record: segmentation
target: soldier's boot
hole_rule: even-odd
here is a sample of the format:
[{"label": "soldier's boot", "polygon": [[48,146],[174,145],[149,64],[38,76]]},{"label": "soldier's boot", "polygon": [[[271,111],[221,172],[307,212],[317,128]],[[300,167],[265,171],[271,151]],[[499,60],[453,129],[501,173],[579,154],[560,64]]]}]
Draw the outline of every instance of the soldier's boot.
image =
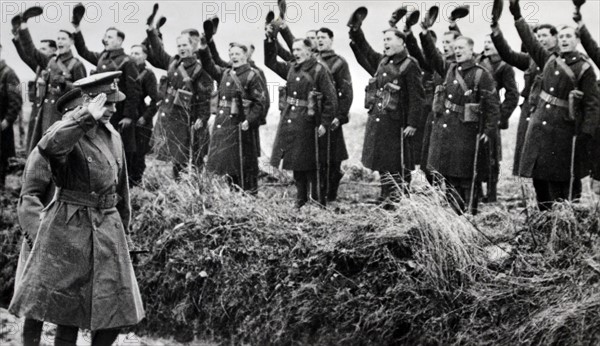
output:
[{"label": "soldier's boot", "polygon": [[308,201],[308,184],[307,173],[302,171],[294,171],[293,174],[297,191],[295,206],[298,209],[304,206]]},{"label": "soldier's boot", "polygon": [[494,203],[497,202],[497,181],[493,181],[493,182],[488,183],[487,187],[487,191],[486,202],[490,203]]},{"label": "soldier's boot", "polygon": [[340,168],[340,164],[336,163],[331,165],[335,168],[331,171],[329,183],[329,190],[327,191],[328,201],[332,202],[337,200],[340,182],[344,174]]},{"label": "soldier's boot", "polygon": [[54,342],[54,346],[75,346],[77,341],[78,331],[78,327],[68,326],[62,325],[58,325],[56,330],[56,334]]},{"label": "soldier's boot", "polygon": [[23,331],[23,346],[39,346],[40,344],[43,325],[43,321],[39,321],[34,319],[26,318],[24,322]]},{"label": "soldier's boot", "polygon": [[119,329],[104,329],[93,332],[92,339],[92,346],[111,346],[117,338],[119,334]]},{"label": "soldier's boot", "polygon": [[256,196],[258,191],[258,175],[256,174],[247,174],[245,176],[244,191],[249,194],[253,196]]}]

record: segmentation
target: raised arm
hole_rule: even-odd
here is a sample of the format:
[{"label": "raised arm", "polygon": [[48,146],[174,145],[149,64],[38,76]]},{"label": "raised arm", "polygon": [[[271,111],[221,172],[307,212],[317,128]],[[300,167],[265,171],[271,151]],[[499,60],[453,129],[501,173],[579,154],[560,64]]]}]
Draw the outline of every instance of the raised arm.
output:
[{"label": "raised arm", "polygon": [[276,44],[274,40],[270,41],[265,38],[264,43],[265,65],[285,80],[287,79],[288,72],[290,68],[290,63],[286,61],[277,61],[277,48]]},{"label": "raised arm", "polygon": [[435,72],[428,63],[424,56],[422,51],[418,45],[416,38],[411,30],[406,35],[406,39],[405,41],[406,47],[410,56],[411,56],[417,60],[419,64],[421,69],[431,73]]},{"label": "raised arm", "polygon": [[440,53],[436,48],[433,38],[429,30],[420,33],[421,44],[425,55],[425,59],[427,60],[429,65],[441,76],[445,76],[448,67],[445,60]]},{"label": "raised arm", "polygon": [[42,53],[36,48],[34,44],[30,33],[27,27],[19,29],[19,39],[23,52],[28,58],[31,61],[37,65],[41,66],[42,68],[46,68],[51,58]]},{"label": "raised arm", "polygon": [[277,46],[277,55],[283,59],[285,61],[292,61],[295,59],[294,58],[291,52],[289,51],[284,47],[281,44],[278,40],[274,40]]},{"label": "raised arm", "polygon": [[230,67],[231,64],[228,62],[223,60],[220,56],[216,47],[216,45],[213,37],[208,43],[208,48],[210,49],[210,53],[212,57],[212,59],[216,65],[221,67],[226,68]]},{"label": "raised arm", "polygon": [[38,65],[28,54],[26,54],[22,47],[19,39],[18,36],[17,36],[12,39],[13,43],[21,60],[31,69],[35,72],[36,72]]},{"label": "raised arm", "polygon": [[581,43],[589,56],[596,65],[596,66],[600,67],[600,48],[597,43],[592,36],[586,26],[583,23],[578,27]]},{"label": "raised arm", "polygon": [[49,162],[54,176],[59,177],[65,176],[65,166],[67,162],[67,156],[72,151],[79,140],[90,130],[96,126],[97,122],[93,115],[89,113],[87,109],[82,107],[74,111],[74,113],[65,119],[55,123],[44,135],[39,141],[37,146],[40,152]]},{"label": "raised arm", "polygon": [[544,66],[551,53],[544,48],[538,41],[530,27],[523,18],[515,19],[515,27],[516,27],[520,37],[528,52],[535,62],[540,68]]},{"label": "raised arm", "polygon": [[164,70],[168,70],[172,57],[165,51],[163,46],[158,36],[156,29],[150,29],[146,30],[149,43],[150,43],[151,49],[148,50],[148,57],[155,63],[151,63],[156,67]]},{"label": "raised arm", "polygon": [[81,57],[89,62],[93,65],[96,66],[102,53],[94,52],[90,51],[87,47],[83,36],[78,27],[74,34],[74,42],[77,52]]},{"label": "raised arm", "polygon": [[376,70],[378,65],[379,67],[379,63],[383,57],[383,54],[378,53],[375,51],[373,49],[367,41],[362,30],[363,29],[359,29],[351,32],[353,36],[352,39],[356,44],[358,49],[363,55],[371,67],[372,65]]},{"label": "raised arm", "polygon": [[512,49],[504,37],[502,32],[497,25],[493,30],[491,37],[492,41],[498,52],[502,60],[508,64],[513,66],[517,68],[522,71],[526,71],[529,67],[530,63],[530,57],[528,53],[517,52]]},{"label": "raised arm", "polygon": [[355,42],[351,40],[350,45],[350,46],[352,50],[357,61],[361,67],[371,75],[369,76],[374,76],[376,72],[377,68],[377,66],[373,66],[368,62],[366,58],[362,53]]},{"label": "raised arm", "polygon": [[210,51],[208,47],[201,47],[197,52],[201,62],[202,66],[207,73],[218,83],[220,83],[224,72],[226,68],[219,66],[215,63],[213,59]]},{"label": "raised arm", "polygon": [[508,121],[513,112],[518,105],[519,99],[519,92],[515,77],[514,69],[506,65],[500,70],[502,81],[501,83],[505,90],[504,100],[500,106],[500,129],[508,129]]},{"label": "raised arm", "polygon": [[281,26],[281,28],[280,32],[282,37],[286,43],[288,47],[290,52],[293,51],[293,43],[296,38],[295,38],[286,22],[285,24]]}]

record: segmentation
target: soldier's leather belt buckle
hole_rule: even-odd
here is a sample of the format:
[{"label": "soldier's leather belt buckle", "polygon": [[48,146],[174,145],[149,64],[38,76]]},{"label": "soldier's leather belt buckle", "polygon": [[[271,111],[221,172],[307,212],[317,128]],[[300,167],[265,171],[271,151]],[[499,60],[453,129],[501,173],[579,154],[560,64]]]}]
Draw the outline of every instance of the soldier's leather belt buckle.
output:
[{"label": "soldier's leather belt buckle", "polygon": [[542,90],[540,94],[540,98],[547,103],[558,107],[565,108],[569,108],[569,102],[565,100],[563,100],[549,94],[543,90]]},{"label": "soldier's leather belt buckle", "polygon": [[78,191],[62,189],[57,189],[56,194],[56,200],[70,204],[100,209],[109,209],[115,207],[118,203],[120,198],[118,194],[114,193],[104,194],[100,195],[94,192],[91,193],[87,192]]},{"label": "soldier's leather belt buckle", "polygon": [[444,104],[446,108],[454,112],[457,112],[462,114],[465,110],[465,107],[463,106],[458,105],[449,101],[450,100],[445,100],[445,102]]},{"label": "soldier's leather belt buckle", "polygon": [[308,102],[305,100],[303,100],[291,97],[286,98],[286,102],[290,105],[300,107],[306,107],[308,106]]}]

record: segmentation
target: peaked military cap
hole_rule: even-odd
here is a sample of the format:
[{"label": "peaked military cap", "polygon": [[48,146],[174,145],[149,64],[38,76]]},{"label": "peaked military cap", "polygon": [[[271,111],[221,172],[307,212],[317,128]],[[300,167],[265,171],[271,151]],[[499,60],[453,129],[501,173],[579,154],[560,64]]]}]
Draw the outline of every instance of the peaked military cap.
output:
[{"label": "peaked military cap", "polygon": [[107,72],[94,74],[82,79],[76,81],[73,85],[76,88],[80,88],[83,94],[93,98],[102,93],[107,94],[107,102],[112,102],[114,103],[123,101],[126,97],[124,93],[120,92],[118,86],[118,77],[123,73],[120,71],[115,71],[113,72]]}]

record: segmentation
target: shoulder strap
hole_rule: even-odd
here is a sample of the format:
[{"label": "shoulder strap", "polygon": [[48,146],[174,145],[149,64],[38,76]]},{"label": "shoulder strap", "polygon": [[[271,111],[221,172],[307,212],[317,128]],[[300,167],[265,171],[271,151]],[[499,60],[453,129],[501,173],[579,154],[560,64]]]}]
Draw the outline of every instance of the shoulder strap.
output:
[{"label": "shoulder strap", "polygon": [[465,92],[467,92],[469,89],[465,81],[461,75],[458,71],[458,65],[455,65],[454,68],[454,73],[455,79],[456,79],[463,90]]},{"label": "shoulder strap", "polygon": [[411,61],[411,57],[407,57],[402,63],[400,66],[399,71],[399,76],[403,74],[405,72],[409,65],[412,60]]},{"label": "shoulder strap", "polygon": [[120,70],[124,65],[130,61],[129,56],[125,56],[125,57],[122,62],[118,65],[117,70]]},{"label": "shoulder strap", "polygon": [[144,77],[147,73],[148,70],[146,69],[144,69],[138,76],[137,80],[140,81],[142,81]]},{"label": "shoulder strap", "polygon": [[190,77],[182,63],[178,65],[178,70],[181,74],[183,77],[184,83],[186,83],[186,85],[190,90],[191,91],[193,90],[192,85],[192,81],[194,80],[201,68],[199,64],[196,64],[192,73],[192,76]]},{"label": "shoulder strap", "polygon": [[479,88],[479,84],[482,77],[484,71],[481,69],[477,69],[475,76],[474,83],[474,90],[478,90]]},{"label": "shoulder strap", "polygon": [[59,68],[65,75],[70,76],[70,69],[73,67],[73,63],[74,59],[69,63],[69,67],[65,66],[63,62],[57,57],[59,56],[56,56],[53,58],[56,64]]},{"label": "shoulder strap", "polygon": [[[228,73],[231,77],[236,85],[237,89],[240,90],[243,96],[241,97],[247,98],[247,94],[246,89],[242,84],[242,83],[236,73],[233,73],[233,69],[229,68],[231,69],[228,69]],[[247,78],[245,83],[247,83],[253,79],[256,74],[254,69],[251,68]]]},{"label": "shoulder strap", "polygon": [[332,74],[335,74],[343,65],[343,60],[338,56],[336,56],[336,60],[332,66],[331,71]]},{"label": "shoulder strap", "polygon": [[568,76],[572,82],[573,85],[575,89],[578,89],[579,80],[590,66],[588,62],[586,60],[582,66],[579,76],[575,76],[575,74],[573,70],[561,59],[556,59],[557,64]]}]

